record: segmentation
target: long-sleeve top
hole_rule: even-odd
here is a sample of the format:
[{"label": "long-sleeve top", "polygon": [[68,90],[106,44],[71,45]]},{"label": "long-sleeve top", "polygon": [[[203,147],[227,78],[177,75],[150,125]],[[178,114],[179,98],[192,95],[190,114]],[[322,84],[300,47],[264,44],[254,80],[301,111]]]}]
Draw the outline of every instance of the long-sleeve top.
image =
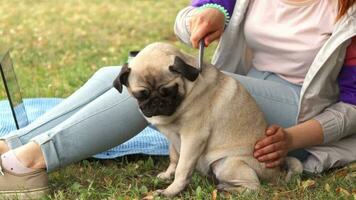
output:
[{"label": "long-sleeve top", "polygon": [[[354,37],[350,45],[347,50],[347,53],[345,58],[344,65],[339,75],[338,80],[340,92],[340,101],[351,104],[356,105],[356,37]],[[224,7],[228,12],[230,16],[232,15],[236,1],[237,0],[192,0],[192,6],[197,7],[201,6],[208,3],[213,3],[218,4]],[[261,62],[261,57],[257,59]],[[293,82],[293,81],[286,79],[289,81]],[[262,40],[265,42],[267,40]],[[271,43],[271,48],[273,45]]]}]

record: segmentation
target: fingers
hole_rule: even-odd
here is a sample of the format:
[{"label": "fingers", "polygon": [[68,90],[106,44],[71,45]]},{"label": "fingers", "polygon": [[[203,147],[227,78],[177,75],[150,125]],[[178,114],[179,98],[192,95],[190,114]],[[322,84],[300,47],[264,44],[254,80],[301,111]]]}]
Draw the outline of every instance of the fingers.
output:
[{"label": "fingers", "polygon": [[264,138],[264,139],[258,141],[255,146],[255,150],[256,150],[260,149],[277,142],[285,140],[285,134],[281,131],[277,131],[275,134]]},{"label": "fingers", "polygon": [[257,158],[258,161],[263,162],[270,162],[274,160],[282,158],[284,155],[284,151],[280,150],[279,151],[275,151],[264,155]]},{"label": "fingers", "polygon": [[210,29],[209,25],[206,23],[196,26],[192,31],[191,36],[191,41],[192,45],[194,48],[198,48],[199,47],[199,43],[201,39],[208,35],[211,30]]},{"label": "fingers", "polygon": [[268,136],[272,135],[276,133],[280,127],[277,125],[272,125],[268,127],[266,131],[266,134],[264,135]]},{"label": "fingers", "polygon": [[192,45],[195,49],[199,47],[199,41],[204,38],[206,37],[205,41],[205,45],[207,46],[213,41],[219,38],[224,30],[225,23],[225,17],[223,13],[215,9],[206,9],[200,12],[190,20],[190,26],[191,38],[190,38]]},{"label": "fingers", "polygon": [[256,142],[255,147],[254,157],[260,162],[261,162],[265,163],[265,167],[272,168],[280,165],[284,159],[287,154],[288,150],[288,145],[287,136],[283,129],[279,126],[275,125],[272,125],[266,129],[266,134],[265,132],[266,137]]},{"label": "fingers", "polygon": [[272,168],[277,167],[281,165],[282,165],[282,164],[284,160],[284,158],[280,158],[273,161],[264,163],[266,164],[264,165],[268,168]]},{"label": "fingers", "polygon": [[205,45],[208,46],[214,41],[220,38],[223,32],[220,30],[216,31],[214,33],[210,34],[205,37]]},{"label": "fingers", "polygon": [[255,151],[254,153],[254,157],[259,159],[259,157],[265,157],[262,155],[266,155],[274,152],[278,152],[277,151],[286,149],[286,144],[283,142],[277,142],[275,143],[274,143],[263,148]]}]

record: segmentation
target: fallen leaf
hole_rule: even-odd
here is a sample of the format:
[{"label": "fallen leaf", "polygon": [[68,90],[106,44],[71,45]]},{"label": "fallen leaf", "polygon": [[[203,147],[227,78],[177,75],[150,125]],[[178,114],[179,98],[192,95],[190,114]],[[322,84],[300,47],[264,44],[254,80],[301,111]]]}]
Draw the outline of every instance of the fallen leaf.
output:
[{"label": "fallen leaf", "polygon": [[213,190],[212,195],[212,200],[216,200],[217,198],[217,190],[215,190],[217,189]]},{"label": "fallen leaf", "polygon": [[356,172],[356,162],[351,164],[350,164],[340,169],[335,172],[335,175],[339,177],[343,177],[347,175],[350,172]]},{"label": "fallen leaf", "polygon": [[303,190],[311,188],[315,186],[316,182],[313,180],[309,179],[305,181],[304,180],[301,184],[302,189],[303,187]]},{"label": "fallen leaf", "polygon": [[330,186],[327,182],[324,187],[324,189],[328,192],[330,192]]},{"label": "fallen leaf", "polygon": [[356,171],[356,162],[354,163],[353,163],[349,165],[348,166],[351,171]]},{"label": "fallen leaf", "polygon": [[335,174],[335,176],[340,177],[345,177],[348,173],[349,170],[346,168],[342,168],[344,169],[338,170]]},{"label": "fallen leaf", "polygon": [[294,190],[290,190],[277,192],[274,192],[273,200],[287,199],[291,199],[291,194],[295,193],[295,188]]},{"label": "fallen leaf", "polygon": [[345,189],[340,187],[336,189],[336,193],[341,194],[346,196],[350,196],[351,194]]},{"label": "fallen leaf", "polygon": [[141,200],[150,200],[154,199],[154,195],[150,194],[146,196]]},{"label": "fallen leaf", "polygon": [[349,175],[353,178],[356,178],[356,170],[355,172],[353,172]]}]

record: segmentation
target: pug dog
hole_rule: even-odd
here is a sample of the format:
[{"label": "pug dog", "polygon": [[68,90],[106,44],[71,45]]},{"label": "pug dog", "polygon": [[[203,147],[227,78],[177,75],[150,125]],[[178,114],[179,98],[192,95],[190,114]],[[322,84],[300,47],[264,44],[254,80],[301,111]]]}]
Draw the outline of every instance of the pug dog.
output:
[{"label": "pug dog", "polygon": [[167,170],[157,175],[162,179],[170,179],[174,174],[174,180],[166,189],[157,191],[157,193],[170,197],[174,196],[183,191],[189,182],[195,168],[205,175],[213,175],[218,182],[218,188],[227,191],[240,191],[244,189],[255,190],[259,188],[261,179],[276,182],[281,176],[288,177],[294,173],[302,173],[303,167],[298,159],[290,157],[286,159],[287,170],[280,168],[267,168],[253,157],[254,146],[257,140],[263,137],[267,126],[263,114],[252,97],[238,81],[216,69],[213,65],[204,63],[201,73],[196,66],[196,58],[185,53],[170,44],[156,43],[146,46],[129,64],[124,65],[120,73],[113,83],[115,88],[121,93],[125,85],[129,93],[137,100],[139,109],[147,120],[156,127],[169,139],[170,143],[169,151],[170,163]]}]

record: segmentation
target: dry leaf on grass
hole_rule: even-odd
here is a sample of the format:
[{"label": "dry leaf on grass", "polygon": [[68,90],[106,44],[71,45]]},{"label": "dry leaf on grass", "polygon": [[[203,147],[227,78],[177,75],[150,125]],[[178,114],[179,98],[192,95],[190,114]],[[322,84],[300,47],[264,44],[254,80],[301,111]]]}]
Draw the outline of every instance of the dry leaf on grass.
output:
[{"label": "dry leaf on grass", "polygon": [[353,177],[356,175],[354,175],[356,172],[356,162],[351,164],[350,164],[336,171],[335,172],[335,176],[339,177],[343,177],[347,175],[351,172],[351,176]]},{"label": "dry leaf on grass", "polygon": [[273,200],[289,199],[290,199],[290,197],[291,191],[288,191],[284,192],[278,192],[274,193],[274,195],[272,199]]},{"label": "dry leaf on grass", "polygon": [[296,189],[284,191],[280,190],[279,192],[274,192],[274,195],[272,199],[274,200],[287,199],[291,199],[293,198],[293,194],[295,194],[295,193],[298,189],[299,188],[294,188]]},{"label": "dry leaf on grass", "polygon": [[301,184],[301,187],[303,190],[312,188],[313,187],[317,184],[316,183],[314,180],[309,179],[305,181],[304,180]]},{"label": "dry leaf on grass", "polygon": [[356,171],[355,171],[351,173],[350,176],[350,177],[355,178],[356,178]]},{"label": "dry leaf on grass", "polygon": [[324,187],[324,189],[328,192],[330,192],[330,186],[327,182]]},{"label": "dry leaf on grass", "polygon": [[149,194],[142,199],[143,200],[153,200],[154,199],[154,195],[150,194]]},{"label": "dry leaf on grass", "polygon": [[335,176],[338,177],[345,177],[348,173],[348,169],[346,168],[342,168],[344,169],[341,169],[335,172]]},{"label": "dry leaf on grass", "polygon": [[212,195],[212,200],[216,200],[217,198],[217,190],[215,190],[217,189],[213,190]]},{"label": "dry leaf on grass", "polygon": [[336,189],[336,193],[341,194],[345,196],[350,196],[351,195],[350,192],[343,188],[340,187]]},{"label": "dry leaf on grass", "polygon": [[352,171],[356,172],[356,162],[353,163],[348,165],[348,166],[351,170]]}]

